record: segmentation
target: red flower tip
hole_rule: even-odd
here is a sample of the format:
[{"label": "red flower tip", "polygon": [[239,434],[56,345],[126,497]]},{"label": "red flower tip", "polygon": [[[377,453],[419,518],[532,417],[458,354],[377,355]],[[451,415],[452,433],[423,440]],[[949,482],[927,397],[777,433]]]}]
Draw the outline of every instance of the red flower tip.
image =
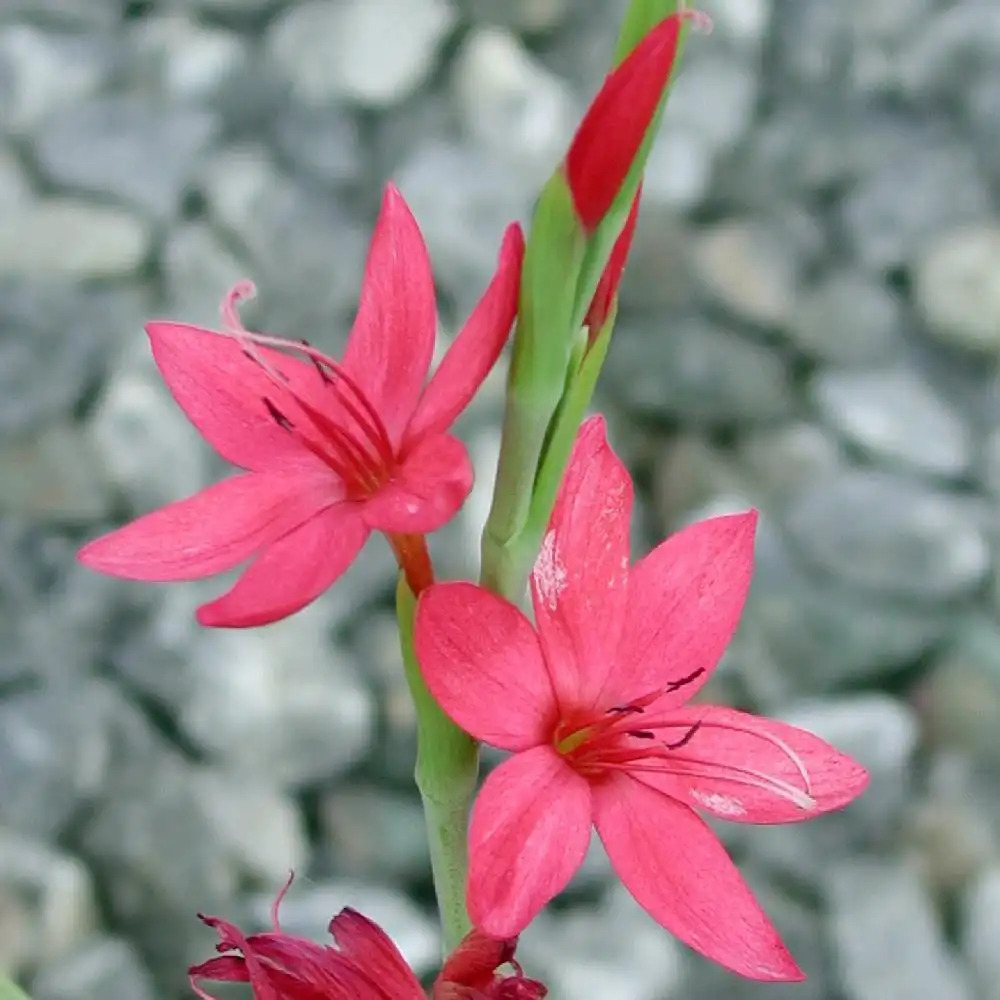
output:
[{"label": "red flower tip", "polygon": [[[272,931],[247,936],[234,925],[220,918],[199,914],[199,919],[218,932],[218,956],[188,969],[192,990],[203,1000],[216,1000],[199,985],[203,980],[248,983],[256,1000],[426,1000],[421,984],[387,934],[376,924],[352,908],[344,908],[330,921],[329,928],[335,946],[327,946],[280,931],[277,912],[292,880],[280,890],[272,910]],[[525,977],[513,958],[517,938],[494,939],[476,930],[467,935],[447,960],[433,987],[433,1000],[543,1000],[547,991],[543,984]],[[509,964],[515,969],[512,975],[499,974],[498,967]]]},{"label": "red flower tip", "polygon": [[603,327],[617,295],[622,276],[630,250],[637,222],[641,191],[641,185],[634,198],[624,226],[613,246],[611,254],[600,279],[585,320],[591,343]]},{"label": "red flower tip", "polygon": [[668,16],[650,31],[609,75],[586,112],[571,143],[565,162],[565,173],[580,223],[587,232],[593,231],[603,219],[622,186],[659,104],[674,63],[682,19],[695,16],[694,12],[685,11]]}]

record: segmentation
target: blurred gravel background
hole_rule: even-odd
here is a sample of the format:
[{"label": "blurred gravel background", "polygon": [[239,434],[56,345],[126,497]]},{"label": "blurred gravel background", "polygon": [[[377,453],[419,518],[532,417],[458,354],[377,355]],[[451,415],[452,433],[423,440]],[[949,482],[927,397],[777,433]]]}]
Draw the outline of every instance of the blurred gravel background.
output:
[{"label": "blurred gravel background", "polygon": [[[261,288],[249,322],[338,351],[352,314],[365,246],[385,178],[397,180],[425,229],[440,285],[443,337],[453,332],[489,276],[503,223],[525,215],[609,60],[621,0],[0,0],[0,961],[44,1000],[174,1000],[185,995],[184,965],[207,956],[214,939],[194,918],[197,909],[259,924],[290,867],[301,875],[283,911],[287,929],[321,935],[330,914],[349,902],[384,923],[419,969],[431,969],[437,950],[418,800],[409,781],[414,727],[395,651],[391,557],[374,541],[345,580],[309,611],[268,630],[220,633],[197,628],[192,612],[221,582],[160,587],[101,579],[73,563],[79,542],[219,477],[224,471],[170,400],[152,367],[140,321],[153,315],[210,323],[229,283],[250,275]],[[797,720],[863,760],[874,775],[869,793],[848,812],[795,828],[719,828],[811,978],[791,988],[746,984],[688,954],[630,903],[597,851],[568,896],[524,936],[523,961],[562,1000],[998,1000],[1000,993],[1000,268],[1000,3],[989,0],[703,0],[716,32],[692,39],[648,173],[643,216],[600,399],[643,491],[641,548],[695,515],[757,503],[764,512],[751,605],[711,696]],[[469,573],[488,499],[502,386],[494,378],[462,425],[483,477],[463,516],[434,541],[444,575]]]}]

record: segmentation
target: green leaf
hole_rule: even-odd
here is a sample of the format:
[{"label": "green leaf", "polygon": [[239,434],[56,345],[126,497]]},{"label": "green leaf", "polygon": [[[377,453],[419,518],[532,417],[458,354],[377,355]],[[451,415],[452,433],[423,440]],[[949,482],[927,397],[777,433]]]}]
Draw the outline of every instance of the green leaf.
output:
[{"label": "green leaf", "polygon": [[17,986],[7,978],[0,976],[0,1000],[30,1000],[30,998]]}]

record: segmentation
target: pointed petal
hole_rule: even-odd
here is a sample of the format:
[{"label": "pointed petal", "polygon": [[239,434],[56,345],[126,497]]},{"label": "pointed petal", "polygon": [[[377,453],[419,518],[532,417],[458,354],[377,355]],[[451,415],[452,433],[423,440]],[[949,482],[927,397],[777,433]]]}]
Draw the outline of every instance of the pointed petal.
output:
[{"label": "pointed petal", "polygon": [[868,773],[861,765],[815,735],[787,724],[722,706],[690,706],[676,713],[678,734],[699,726],[690,741],[667,758],[676,768],[668,773],[654,772],[637,775],[638,779],[669,795],[723,819],[758,824],[799,822],[844,806],[860,794],[868,782]]},{"label": "pointed petal", "polygon": [[610,672],[604,694],[609,701],[622,703],[673,683],[680,684],[675,693],[658,703],[661,709],[686,702],[702,686],[716,666],[737,627],[751,581],[756,510],[713,518],[689,525],[668,538],[633,567],[629,577],[627,613],[614,669]]},{"label": "pointed petal", "polygon": [[367,539],[369,532],[353,504],[341,503],[326,510],[270,545],[252,563],[228,592],[198,609],[197,618],[201,625],[238,628],[267,624],[289,616],[309,604],[345,572]]},{"label": "pointed petal", "polygon": [[499,255],[497,271],[479,302],[447,352],[421,395],[417,409],[406,431],[406,441],[415,441],[426,435],[446,430],[470,401],[497,360],[507,339],[516,314],[524,240],[519,226],[513,223],[505,232]]},{"label": "pointed petal", "polygon": [[[303,453],[303,449],[294,437],[280,427],[268,410],[265,400],[274,398],[281,391],[258,364],[248,358],[235,339],[204,328],[174,322],[150,322],[146,327],[155,361],[170,391],[191,422],[224,459],[245,469],[262,470],[280,458]],[[322,384],[316,371],[300,360],[265,348],[258,348],[261,358],[282,374],[292,389],[307,396],[316,393]]]},{"label": "pointed petal", "polygon": [[[237,926],[220,918],[200,916],[203,922],[218,931],[220,940],[218,947],[221,950],[238,950],[242,955],[246,970],[246,977],[235,981],[250,982],[255,1000],[282,1000],[265,966],[261,963],[253,947]],[[193,978],[205,977],[200,966],[189,970],[189,975]],[[226,971],[239,975],[235,968],[229,967]]]},{"label": "pointed petal", "polygon": [[458,512],[472,488],[474,473],[465,447],[457,438],[444,434],[437,434],[420,440],[406,455],[389,482],[363,504],[363,517],[370,527],[387,533],[426,534],[443,526]]},{"label": "pointed petal", "polygon": [[403,1000],[426,1000],[420,983],[388,935],[375,923],[351,908],[345,908],[330,921],[329,930],[343,956],[365,971],[389,996]]},{"label": "pointed petal", "polygon": [[152,512],[83,546],[77,558],[93,570],[124,578],[148,581],[192,580],[228,570],[304,522],[336,498],[337,481],[310,475],[278,475],[247,473],[221,481],[192,496]]},{"label": "pointed petal", "polygon": [[587,781],[574,772],[550,746],[540,746],[515,755],[489,774],[474,803],[469,834],[470,864],[468,891],[469,914],[473,924],[494,937],[509,937],[520,933],[545,905],[563,889],[581,864],[589,844],[591,824],[591,794]]},{"label": "pointed petal", "polygon": [[608,444],[603,417],[595,416],[585,421],[580,429],[540,552],[531,575],[531,590],[537,627],[557,697],[564,710],[591,707],[605,683],[608,670],[613,665],[624,619],[628,588],[629,536],[633,491],[629,475]]},{"label": "pointed petal", "polygon": [[593,786],[594,815],[596,827],[615,870],[637,901],[655,919],[688,946],[739,975],[762,981],[797,981],[805,978],[714,833],[694,811],[621,773]]},{"label": "pointed petal", "polygon": [[590,232],[600,223],[610,208],[628,173],[655,113],[669,78],[675,57],[682,15],[674,14],[660,22],[608,76],[585,114],[568,151],[566,159],[566,175],[580,222]]},{"label": "pointed petal", "polygon": [[520,610],[507,601],[478,586],[463,582],[432,585],[419,598],[415,626],[415,647],[425,683],[446,713],[460,726],[477,739],[507,750],[521,750],[548,741],[554,724],[556,708],[550,683],[534,629]]},{"label": "pointed petal", "polygon": [[379,413],[393,441],[398,443],[403,427],[412,416],[430,364],[436,332],[436,307],[432,273],[426,247],[413,215],[397,188],[390,183],[385,189],[366,264],[358,311],[345,351],[343,363]]}]

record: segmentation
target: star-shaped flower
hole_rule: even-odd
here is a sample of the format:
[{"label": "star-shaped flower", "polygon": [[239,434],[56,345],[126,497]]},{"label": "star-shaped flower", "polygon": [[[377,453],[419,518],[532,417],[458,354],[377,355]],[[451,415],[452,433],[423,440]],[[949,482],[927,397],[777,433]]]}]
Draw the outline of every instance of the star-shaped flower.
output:
[{"label": "star-shaped flower", "polygon": [[221,332],[173,322],[152,322],[147,327],[154,357],[166,384],[190,420],[221,456],[246,471],[143,517],[84,546],[79,559],[94,570],[130,579],[164,581],[196,579],[219,573],[254,558],[230,591],[197,611],[203,625],[239,627],[266,624],[296,612],[316,598],[348,568],[373,529],[386,533],[404,567],[414,537],[439,528],[457,512],[471,488],[473,475],[465,447],[446,431],[474,394],[499,355],[514,319],[524,239],[515,224],[505,234],[494,279],[426,386],[436,333],[434,286],[427,251],[416,222],[400,193],[391,184],[386,190],[368,256],[357,316],[341,361],[335,361],[309,346],[245,331],[234,306],[248,288],[237,287],[224,309],[226,329]]},{"label": "star-shaped flower", "polygon": [[712,518],[680,530],[632,567],[629,562],[629,530],[634,490],[626,471],[607,443],[602,418],[591,418],[581,429],[531,581],[535,626],[512,603],[467,582],[433,585],[419,599],[415,634],[418,657],[428,687],[447,713],[477,739],[514,753],[488,776],[475,802],[470,829],[469,911],[474,923],[489,935],[515,935],[565,886],[582,861],[595,826],[615,869],[634,897],[653,917],[691,947],[737,973],[758,980],[796,980],[803,976],[700,811],[742,823],[796,822],[845,805],[862,791],[868,775],[857,763],[805,730],[722,706],[687,703],[711,674],[736,628],[751,579],[756,512]]}]

